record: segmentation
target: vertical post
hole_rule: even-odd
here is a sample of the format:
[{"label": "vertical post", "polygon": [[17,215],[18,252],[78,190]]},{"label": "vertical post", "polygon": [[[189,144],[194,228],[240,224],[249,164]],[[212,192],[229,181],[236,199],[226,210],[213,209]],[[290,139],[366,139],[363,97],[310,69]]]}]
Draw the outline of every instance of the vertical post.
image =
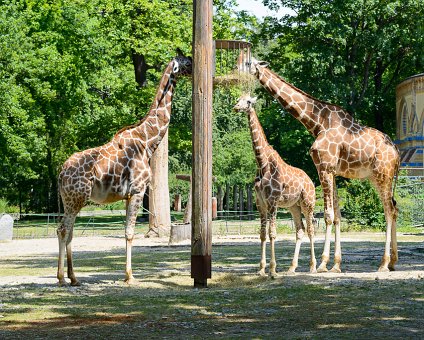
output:
[{"label": "vertical post", "polygon": [[248,216],[248,220],[253,220],[253,213],[252,196],[252,192],[251,185],[249,184],[246,185],[247,197],[247,204]]},{"label": "vertical post", "polygon": [[233,206],[234,216],[237,216],[238,206],[238,186],[236,185],[234,185],[233,190]]},{"label": "vertical post", "polygon": [[213,56],[212,23],[213,7],[212,0],[193,0],[193,88],[192,94],[193,122],[192,195],[192,230],[191,253],[191,276],[194,280],[194,287],[207,287],[207,279],[211,277],[212,219],[212,90]]},{"label": "vertical post", "polygon": [[228,220],[228,212],[230,208],[230,187],[229,183],[226,183],[225,200],[225,205],[226,215],[225,215]]},{"label": "vertical post", "polygon": [[217,216],[218,218],[222,217],[223,205],[223,193],[222,186],[220,185],[218,186],[217,195],[217,211],[218,209]]},{"label": "vertical post", "polygon": [[239,189],[239,204],[240,220],[244,219],[244,195],[243,186],[241,185]]}]

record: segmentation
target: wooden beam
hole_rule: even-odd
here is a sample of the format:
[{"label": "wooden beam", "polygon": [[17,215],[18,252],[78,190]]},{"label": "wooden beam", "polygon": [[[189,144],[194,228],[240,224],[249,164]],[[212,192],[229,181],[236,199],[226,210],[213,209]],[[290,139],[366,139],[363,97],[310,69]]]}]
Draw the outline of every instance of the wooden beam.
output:
[{"label": "wooden beam", "polygon": [[212,0],[193,0],[193,88],[192,95],[193,119],[192,198],[192,229],[191,252],[191,276],[194,280],[194,287],[207,287],[207,279],[211,277],[212,224],[212,96],[213,54],[212,23],[213,9]]}]

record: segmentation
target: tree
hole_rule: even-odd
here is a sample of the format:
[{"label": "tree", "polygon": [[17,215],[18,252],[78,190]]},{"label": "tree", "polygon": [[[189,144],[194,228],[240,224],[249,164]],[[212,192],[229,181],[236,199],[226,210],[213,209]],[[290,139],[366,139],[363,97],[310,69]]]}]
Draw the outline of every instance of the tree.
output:
[{"label": "tree", "polygon": [[424,65],[424,7],[421,0],[411,0],[403,1],[395,0],[383,1],[375,0],[363,1],[349,0],[345,1],[265,0],[265,4],[273,8],[283,6],[292,9],[296,14],[292,16],[286,15],[280,22],[272,21],[266,28],[266,35],[268,39],[274,38],[279,43],[271,46],[271,50],[266,53],[270,60],[278,59],[279,51],[288,45],[295,57],[286,66],[280,65],[289,79],[302,89],[320,99],[331,101],[339,104],[349,110],[357,119],[388,133],[393,133],[395,116],[394,91],[396,85],[405,78],[421,71]]}]

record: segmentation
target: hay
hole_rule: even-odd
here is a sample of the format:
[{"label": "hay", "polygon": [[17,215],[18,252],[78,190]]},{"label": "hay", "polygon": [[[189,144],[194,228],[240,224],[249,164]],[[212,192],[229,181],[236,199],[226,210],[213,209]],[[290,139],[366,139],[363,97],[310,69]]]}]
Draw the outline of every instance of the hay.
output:
[{"label": "hay", "polygon": [[213,82],[214,87],[235,87],[239,86],[245,88],[252,88],[255,86],[256,78],[252,75],[246,72],[240,72],[237,70],[233,70],[230,74],[220,75],[214,77]]}]

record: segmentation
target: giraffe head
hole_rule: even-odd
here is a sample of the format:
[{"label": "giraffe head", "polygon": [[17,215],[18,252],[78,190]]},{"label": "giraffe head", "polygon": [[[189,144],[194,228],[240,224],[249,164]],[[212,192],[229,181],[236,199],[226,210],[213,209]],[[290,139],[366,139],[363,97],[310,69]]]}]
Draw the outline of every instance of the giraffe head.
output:
[{"label": "giraffe head", "polygon": [[252,109],[253,109],[255,102],[256,104],[257,97],[252,98],[249,94],[244,94],[239,98],[237,103],[234,107],[233,109],[237,112],[248,112]]},{"label": "giraffe head", "polygon": [[173,64],[173,66],[172,73],[177,76],[180,75],[191,75],[192,73],[192,59],[190,56],[186,56],[182,53],[180,49],[177,49],[177,56],[172,60]]},{"label": "giraffe head", "polygon": [[256,60],[255,58],[252,58],[248,69],[250,74],[255,75],[257,75],[260,71],[261,68],[266,68],[269,64],[268,62]]}]

